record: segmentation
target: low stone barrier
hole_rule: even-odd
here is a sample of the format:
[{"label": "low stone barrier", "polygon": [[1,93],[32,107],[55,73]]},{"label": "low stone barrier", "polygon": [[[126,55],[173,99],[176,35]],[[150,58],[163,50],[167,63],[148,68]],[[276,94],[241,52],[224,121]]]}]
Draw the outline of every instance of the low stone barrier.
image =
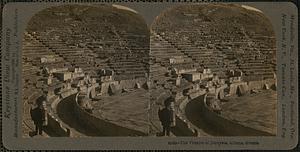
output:
[{"label": "low stone barrier", "polygon": [[142,86],[146,83],[146,79],[142,78],[138,78],[140,79],[131,79],[127,80],[113,81],[105,82],[101,84],[100,85],[101,90],[101,94],[104,95],[109,93],[109,89],[110,85],[113,85],[121,90],[124,89],[131,89],[135,88],[137,83],[141,86]]},{"label": "low stone barrier", "polygon": [[198,135],[196,131],[194,130],[196,129],[191,128],[188,122],[181,117],[177,115],[176,116],[176,126],[171,128],[172,133],[177,136],[196,136]]},{"label": "low stone barrier", "polygon": [[120,126],[105,120],[95,116],[82,109],[77,102],[76,97],[73,99],[76,101],[74,107],[75,116],[79,119],[78,120],[84,123],[83,125],[84,125],[88,128],[92,128],[100,132],[104,136],[146,136],[147,134],[143,132],[135,130]]},{"label": "low stone barrier", "polygon": [[263,88],[264,82],[262,81],[250,81],[247,83],[250,90],[259,90]]},{"label": "low stone barrier", "polygon": [[56,108],[61,99],[59,96],[56,95],[50,99],[52,99],[51,102],[51,106],[50,104],[51,110],[53,110],[56,114]]},{"label": "low stone barrier", "polygon": [[[271,88],[276,84],[276,80],[272,79],[265,79],[267,80],[254,81],[242,82],[234,83],[230,84],[229,89],[229,94],[230,96],[237,95],[243,95],[247,93],[249,93],[250,90],[256,90],[267,89]],[[265,87],[268,86],[268,88]]]},{"label": "low stone barrier", "polygon": [[[202,107],[202,116],[206,122],[214,128],[216,128],[226,135],[231,136],[273,136],[270,133],[254,129],[240,124],[233,121],[229,120],[214,112],[207,106],[206,102],[206,98],[205,96],[203,101],[200,102],[204,105],[200,106]],[[198,98],[194,100],[200,100],[202,99]]]},{"label": "low stone barrier", "polygon": [[202,95],[205,94],[206,91],[204,90],[198,90],[198,91],[191,93],[188,95],[189,99],[189,100],[193,100],[193,99],[197,98],[197,97]]},{"label": "low stone barrier", "polygon": [[179,110],[182,112],[180,113],[184,113],[185,109],[186,106],[189,101],[188,97],[184,97],[183,100],[182,99],[179,105]]},{"label": "low stone barrier", "polygon": [[52,130],[55,130],[55,134],[58,136],[62,136],[71,137],[71,130],[67,127],[65,127],[59,119],[55,117],[53,113],[49,112],[47,114],[48,123],[47,126],[48,127]]},{"label": "low stone barrier", "polygon": [[77,93],[77,89],[75,88],[71,88],[73,89],[70,89],[61,93],[60,95],[62,99],[63,99],[73,94]]},{"label": "low stone barrier", "polygon": [[[176,125],[175,127],[171,129],[173,133],[174,134],[180,136],[198,136],[198,133],[197,133],[195,128],[193,128],[193,125],[186,119],[185,112],[186,105],[194,98],[191,98],[190,95],[188,96],[184,96],[178,105],[178,114],[176,114]],[[198,91],[196,94],[196,95],[201,96],[206,92],[204,91]]]},{"label": "low stone barrier", "polygon": [[47,107],[51,110],[48,110],[47,115],[48,122],[47,127],[48,127],[52,130],[55,130],[56,135],[59,136],[64,136],[71,137],[72,135],[71,129],[66,126],[68,125],[66,125],[58,118],[56,114],[57,110],[57,105],[64,99],[77,92],[75,89],[73,89],[68,92],[64,92],[64,95],[57,96],[57,98],[53,98],[50,105]]}]

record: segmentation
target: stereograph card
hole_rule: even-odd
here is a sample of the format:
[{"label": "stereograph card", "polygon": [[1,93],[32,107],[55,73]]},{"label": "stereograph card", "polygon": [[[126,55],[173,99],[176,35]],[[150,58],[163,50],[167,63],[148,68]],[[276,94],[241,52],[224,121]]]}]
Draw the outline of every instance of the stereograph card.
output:
[{"label": "stereograph card", "polygon": [[201,1],[181,2],[177,1],[167,2],[84,1],[71,1],[4,2],[2,16],[1,66],[2,70],[2,142],[5,149],[12,150],[117,150],[122,149],[145,150],[201,150],[254,149],[269,150],[294,149],[298,143],[298,17],[297,6],[291,2],[227,2]]}]

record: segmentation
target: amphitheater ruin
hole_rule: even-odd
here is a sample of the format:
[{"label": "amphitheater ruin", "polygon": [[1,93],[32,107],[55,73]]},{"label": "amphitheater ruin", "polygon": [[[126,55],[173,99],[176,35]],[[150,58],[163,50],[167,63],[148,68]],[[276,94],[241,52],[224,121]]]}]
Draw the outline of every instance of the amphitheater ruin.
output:
[{"label": "amphitheater ruin", "polygon": [[277,131],[276,54],[276,41],[271,22],[262,12],[235,4],[197,4],[174,6],[162,11],[154,20],[151,25],[147,25],[142,15],[132,9],[126,9],[112,5],[96,5],[92,6],[78,5],[66,5],[47,8],[34,15],[29,22],[24,33],[22,57],[23,69],[22,73],[23,81],[23,118],[22,125],[23,137],[28,137],[35,128],[30,116],[30,108],[42,96],[46,96],[47,110],[47,125],[43,137],[125,136],[159,136],[162,129],[158,114],[158,110],[163,107],[164,101],[171,96],[175,99],[173,107],[175,123],[171,129],[171,136],[275,136]]}]

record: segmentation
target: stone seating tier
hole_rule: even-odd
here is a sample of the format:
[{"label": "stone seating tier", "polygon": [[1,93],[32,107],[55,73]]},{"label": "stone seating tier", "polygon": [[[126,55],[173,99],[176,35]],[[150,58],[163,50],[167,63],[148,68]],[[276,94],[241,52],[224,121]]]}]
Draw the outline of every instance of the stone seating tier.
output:
[{"label": "stone seating tier", "polygon": [[[192,54],[188,56],[190,56],[196,61],[202,63],[207,64],[207,60],[209,60],[209,52],[202,52],[198,51],[201,50],[195,46],[195,42],[194,44],[188,41],[180,41],[180,40],[176,34],[172,34],[171,32],[164,35],[168,35],[166,36],[160,36],[163,38],[170,41],[175,41],[170,43],[175,45],[176,46],[186,54]],[[257,57],[256,56],[256,60],[252,60],[258,52],[253,52],[252,50],[250,54],[250,52],[242,56],[243,59],[242,59],[245,64],[250,64],[252,68],[267,68],[263,66],[261,64],[265,62],[265,56]],[[248,44],[249,40],[241,40],[235,39],[236,43],[231,41],[226,42],[229,43],[233,43],[233,45],[228,45],[231,47],[248,47],[247,42]],[[234,52],[229,52],[227,51],[223,52],[227,55],[228,59],[225,58],[224,61],[236,58],[237,57],[239,57],[235,55],[235,53],[236,52],[239,52],[239,50],[234,50],[236,51]],[[228,69],[232,68],[235,69],[239,68],[240,65],[235,64],[237,63],[232,62],[228,64],[224,64],[227,68]],[[218,53],[216,58],[214,59],[218,61],[218,57],[224,58],[224,55]],[[211,39],[209,39],[205,41],[201,41],[200,44],[204,42],[210,42],[212,43]],[[222,46],[224,42],[220,41],[220,45]],[[268,73],[265,73],[267,78],[268,77],[269,77]],[[256,49],[260,51],[261,48]],[[193,28],[193,34],[195,30]],[[262,45],[262,42],[258,43]],[[214,67],[210,65],[212,69]],[[214,66],[218,67],[218,64]],[[198,58],[203,58],[201,59],[196,59]],[[199,52],[199,55],[196,54]],[[224,51],[219,50],[222,52]],[[244,66],[241,67],[244,68]],[[182,38],[182,33],[181,36]],[[266,57],[268,56],[267,54]]]},{"label": "stone seating tier", "polygon": [[256,66],[249,65],[245,65],[238,67],[241,69],[246,70],[257,69],[272,70],[270,66],[265,64],[262,64],[258,65],[254,65]]},{"label": "stone seating tier", "polygon": [[39,69],[35,67],[31,66],[29,67],[25,67],[23,66],[22,72],[28,74],[26,73],[33,75],[38,72],[39,72]]},{"label": "stone seating tier", "polygon": [[150,48],[150,56],[155,58],[155,62],[159,63],[164,66],[170,66],[170,60],[169,62],[170,57],[175,56],[182,56],[185,61],[191,61],[191,59],[182,52],[173,46],[172,44],[165,40],[160,36],[155,33],[152,33],[150,41],[151,44]]},{"label": "stone seating tier", "polygon": [[164,78],[166,73],[167,73],[167,70],[162,67],[154,70],[152,70],[150,68],[150,79],[153,80],[157,80],[161,78]]},{"label": "stone seating tier", "polygon": [[68,55],[72,54],[77,55],[75,54],[79,55],[83,53],[84,53],[84,51],[77,49],[72,49],[69,48],[65,49],[53,49],[53,51],[60,55],[66,55],[70,54]]},{"label": "stone seating tier", "polygon": [[134,74],[128,73],[124,73],[121,75],[116,75],[114,76],[114,80],[118,81],[123,80],[133,79],[145,77],[145,73],[140,72],[142,73],[137,73],[135,72]]}]

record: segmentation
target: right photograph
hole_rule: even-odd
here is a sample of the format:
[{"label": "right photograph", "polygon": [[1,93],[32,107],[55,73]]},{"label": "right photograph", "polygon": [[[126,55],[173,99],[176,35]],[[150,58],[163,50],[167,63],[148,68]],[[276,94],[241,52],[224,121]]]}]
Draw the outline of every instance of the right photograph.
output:
[{"label": "right photograph", "polygon": [[276,55],[276,37],[271,23],[267,16],[260,10],[251,6],[234,4],[192,4],[190,5],[179,5],[168,8],[157,16],[150,27],[150,71],[149,78],[153,82],[150,91],[149,117],[151,134],[158,136],[192,136],[198,137],[205,136],[277,136],[277,102]]}]

